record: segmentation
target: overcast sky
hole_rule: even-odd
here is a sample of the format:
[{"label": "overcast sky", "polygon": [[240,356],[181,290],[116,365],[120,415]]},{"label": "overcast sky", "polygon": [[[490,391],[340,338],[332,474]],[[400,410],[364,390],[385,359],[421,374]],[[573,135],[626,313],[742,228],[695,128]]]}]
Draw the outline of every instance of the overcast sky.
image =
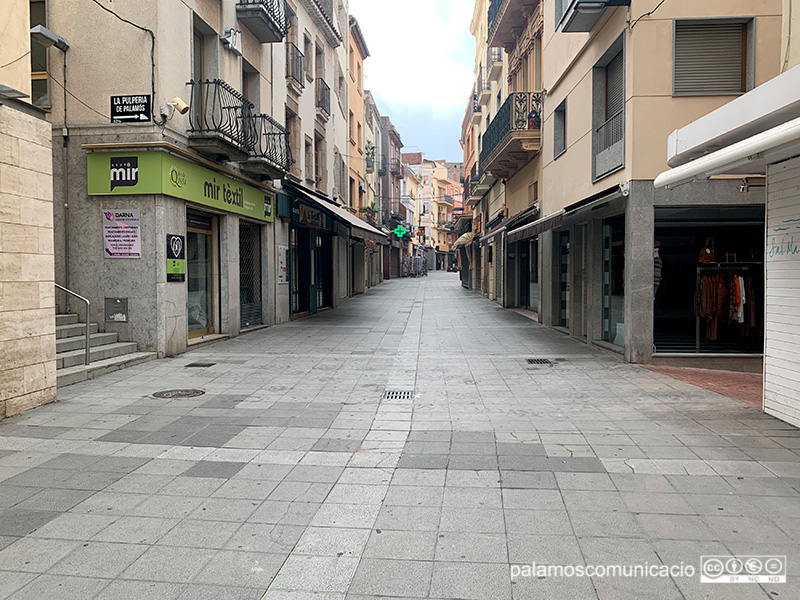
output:
[{"label": "overcast sky", "polygon": [[461,161],[463,157],[459,142],[461,124],[473,82],[474,40],[469,31],[474,5],[474,0],[402,0],[398,2],[383,0],[349,0],[350,12],[358,21],[371,55],[365,63],[365,87],[373,93],[382,115],[389,116],[401,135],[406,152],[424,151],[428,158]]}]

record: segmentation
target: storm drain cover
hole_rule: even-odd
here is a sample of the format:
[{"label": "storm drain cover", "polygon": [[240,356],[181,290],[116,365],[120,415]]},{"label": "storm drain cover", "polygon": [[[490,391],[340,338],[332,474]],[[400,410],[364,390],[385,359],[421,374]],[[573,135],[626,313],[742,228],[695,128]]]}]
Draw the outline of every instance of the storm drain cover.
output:
[{"label": "storm drain cover", "polygon": [[186,365],[186,368],[207,368],[215,365],[217,363],[209,362],[194,362],[196,363],[191,363]]},{"label": "storm drain cover", "polygon": [[413,400],[413,391],[409,390],[385,390],[384,394],[382,399],[387,400]]},{"label": "storm drain cover", "polygon": [[548,359],[544,358],[528,358],[526,363],[533,365],[543,365],[552,366],[552,361]]},{"label": "storm drain cover", "polygon": [[153,394],[154,397],[166,399],[185,398],[191,398],[201,396],[205,394],[204,390],[196,389],[178,389],[174,390],[170,390],[160,391]]}]

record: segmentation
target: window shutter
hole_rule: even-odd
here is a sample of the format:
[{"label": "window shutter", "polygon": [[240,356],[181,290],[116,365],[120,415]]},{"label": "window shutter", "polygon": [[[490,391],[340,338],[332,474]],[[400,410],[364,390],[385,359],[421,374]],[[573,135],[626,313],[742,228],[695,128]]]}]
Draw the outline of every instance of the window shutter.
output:
[{"label": "window shutter", "polygon": [[675,37],[674,94],[712,95],[717,94],[738,94],[745,91],[744,78],[744,41],[745,23],[696,23],[676,22]]},{"label": "window shutter", "polygon": [[623,110],[624,106],[624,68],[623,53],[619,52],[608,64],[606,68],[606,120],[611,118]]}]

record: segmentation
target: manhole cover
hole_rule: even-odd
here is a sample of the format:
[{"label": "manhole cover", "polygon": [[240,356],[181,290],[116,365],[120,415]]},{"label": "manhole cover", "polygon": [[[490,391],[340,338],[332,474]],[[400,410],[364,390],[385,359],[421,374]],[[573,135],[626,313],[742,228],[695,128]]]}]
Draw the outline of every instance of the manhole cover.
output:
[{"label": "manhole cover", "polygon": [[204,390],[194,389],[179,389],[173,390],[160,391],[153,394],[153,397],[166,399],[183,398],[191,398],[200,396],[205,394]]},{"label": "manhole cover", "polygon": [[209,362],[194,362],[196,363],[191,363],[186,365],[186,368],[207,368],[215,365],[217,363]]},{"label": "manhole cover", "polygon": [[384,394],[382,399],[387,400],[413,400],[413,391],[409,390],[385,390]]},{"label": "manhole cover", "polygon": [[548,359],[544,358],[528,358],[527,361],[528,364],[537,365],[545,365],[552,366],[553,363]]}]

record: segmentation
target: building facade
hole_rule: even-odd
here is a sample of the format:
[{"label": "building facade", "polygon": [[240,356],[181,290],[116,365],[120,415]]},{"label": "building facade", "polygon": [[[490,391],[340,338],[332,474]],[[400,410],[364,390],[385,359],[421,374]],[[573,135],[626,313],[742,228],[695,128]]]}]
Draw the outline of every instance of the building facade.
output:
[{"label": "building facade", "polygon": [[33,105],[29,0],[13,0],[4,7],[5,23],[4,40],[0,50],[0,108],[0,239],[0,356],[0,419],[56,399],[56,329],[55,306],[51,127],[41,109]]},{"label": "building facade", "polygon": [[[46,26],[70,42],[69,53],[47,50],[44,85],[38,96],[49,111],[55,134],[55,194],[64,201],[55,204],[56,279],[92,301],[92,319],[101,329],[160,357],[177,354],[195,345],[332,308],[357,289],[353,280],[365,278],[365,267],[352,263],[351,245],[385,238],[379,231],[349,212],[349,158],[348,9],[345,1],[320,0],[174,3],[158,0],[106,10],[93,4],[78,17],[66,1],[41,1]],[[124,69],[111,61],[96,60],[108,47],[152,48],[151,53],[131,53]],[[59,94],[64,57],[70,94]],[[59,311],[66,311],[66,297],[56,295]]]},{"label": "building facade", "polygon": [[[717,268],[731,268],[725,274],[732,282],[735,277],[744,285],[745,295],[738,299],[740,312],[746,315],[752,312],[752,303],[764,301],[764,377],[763,410],[796,426],[800,425],[800,395],[797,384],[800,368],[798,361],[798,310],[796,301],[799,246],[796,226],[800,213],[800,103],[797,92],[800,83],[800,53],[793,49],[799,25],[800,1],[784,2],[780,75],[712,112],[673,132],[668,139],[668,163],[673,168],[661,174],[654,182],[657,189],[667,188],[675,191],[692,182],[703,181],[699,185],[712,185],[707,179],[716,176],[740,176],[741,187],[753,187],[755,192],[766,196],[766,237],[763,255],[765,295],[747,298],[748,273],[726,263],[717,263]],[[716,315],[718,321],[727,315]]]}]

